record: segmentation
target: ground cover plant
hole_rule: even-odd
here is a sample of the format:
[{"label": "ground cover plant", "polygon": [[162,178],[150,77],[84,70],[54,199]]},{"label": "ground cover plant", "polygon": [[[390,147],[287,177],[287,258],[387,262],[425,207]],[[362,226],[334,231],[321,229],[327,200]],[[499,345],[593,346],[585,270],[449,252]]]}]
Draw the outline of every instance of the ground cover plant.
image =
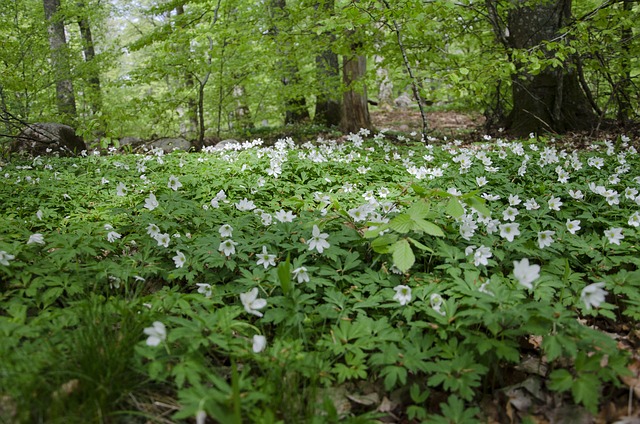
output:
[{"label": "ground cover plant", "polygon": [[[89,151],[83,158],[40,158],[3,163],[0,202],[0,412],[4,420],[19,422],[413,422],[454,423],[558,420],[561,410],[608,419],[637,412],[636,322],[640,319],[640,279],[638,245],[640,219],[639,158],[632,141],[623,136],[593,143],[585,152],[567,151],[545,138],[510,141],[487,138],[468,145],[452,140],[398,138],[362,131],[339,141],[323,140],[299,145],[287,138],[265,147],[260,139],[195,153],[121,155]],[[623,402],[624,411],[612,411]]]}]

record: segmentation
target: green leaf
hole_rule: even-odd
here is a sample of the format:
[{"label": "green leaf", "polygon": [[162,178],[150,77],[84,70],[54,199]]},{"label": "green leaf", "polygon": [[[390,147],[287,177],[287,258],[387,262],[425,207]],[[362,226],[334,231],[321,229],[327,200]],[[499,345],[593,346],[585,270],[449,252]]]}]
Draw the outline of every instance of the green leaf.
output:
[{"label": "green leaf", "polygon": [[285,295],[288,295],[291,290],[292,285],[291,282],[291,271],[290,254],[288,254],[286,261],[279,264],[277,270],[279,280],[282,290]]},{"label": "green leaf", "polygon": [[383,224],[378,226],[374,229],[365,231],[364,233],[364,237],[367,238],[372,238],[376,237],[383,231],[389,228],[389,224]]},{"label": "green leaf", "polygon": [[455,218],[459,218],[460,217],[464,214],[464,209],[460,203],[460,201],[455,197],[451,197],[447,203],[447,205],[445,208],[445,213]]},{"label": "green leaf", "polygon": [[423,218],[429,214],[430,208],[429,204],[425,201],[417,201],[411,205],[411,207],[407,210],[407,214],[414,220],[418,219]]},{"label": "green leaf", "polygon": [[406,239],[402,239],[393,244],[393,263],[400,271],[404,272],[408,271],[415,262],[415,257],[409,243]]},{"label": "green leaf", "polygon": [[479,212],[483,215],[488,217],[491,216],[491,211],[487,208],[485,200],[477,196],[473,196],[468,199],[467,202],[470,206]]},{"label": "green leaf", "polygon": [[409,237],[409,238],[406,239],[411,242],[413,245],[422,250],[425,251],[432,253],[433,253],[433,250],[427,246],[421,243],[414,239]]},{"label": "green leaf", "polygon": [[552,390],[561,392],[569,390],[572,386],[574,381],[572,375],[565,369],[558,369],[553,371],[550,375],[549,388]]},{"label": "green leaf", "polygon": [[396,216],[389,222],[389,226],[395,231],[402,233],[407,233],[414,228],[414,221],[412,218],[412,216],[407,213],[403,213]]},{"label": "green leaf", "polygon": [[395,235],[391,234],[387,234],[383,236],[376,239],[372,241],[371,245],[375,252],[380,253],[391,253],[391,247],[399,238]]},{"label": "green leaf", "polygon": [[429,235],[437,237],[444,237],[444,233],[440,227],[433,223],[429,221],[422,219],[415,219],[415,226],[424,232]]},{"label": "green leaf", "polygon": [[600,382],[595,374],[587,373],[580,375],[575,381],[571,387],[574,400],[579,403],[582,403],[590,412],[594,413],[597,411],[599,402]]}]

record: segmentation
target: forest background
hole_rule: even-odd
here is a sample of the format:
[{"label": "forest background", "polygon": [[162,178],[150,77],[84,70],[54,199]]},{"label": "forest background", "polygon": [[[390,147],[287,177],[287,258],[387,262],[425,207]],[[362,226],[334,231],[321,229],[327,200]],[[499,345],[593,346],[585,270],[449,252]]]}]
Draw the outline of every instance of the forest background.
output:
[{"label": "forest background", "polygon": [[124,136],[151,138],[179,135],[193,141],[197,149],[228,134],[249,136],[263,127],[308,122],[349,132],[372,127],[368,103],[381,110],[389,109],[399,96],[421,112],[424,133],[429,132],[428,111],[444,109],[484,113],[487,130],[503,128],[516,135],[547,131],[555,133],[599,129],[614,123],[628,128],[637,115],[640,70],[637,22],[640,6],[633,0],[534,1],[414,0],[387,1],[293,0],[98,1],[12,0],[0,4],[0,31],[4,46],[0,53],[0,110],[4,136],[15,136],[27,123],[52,121],[72,125],[85,140],[107,145]]}]

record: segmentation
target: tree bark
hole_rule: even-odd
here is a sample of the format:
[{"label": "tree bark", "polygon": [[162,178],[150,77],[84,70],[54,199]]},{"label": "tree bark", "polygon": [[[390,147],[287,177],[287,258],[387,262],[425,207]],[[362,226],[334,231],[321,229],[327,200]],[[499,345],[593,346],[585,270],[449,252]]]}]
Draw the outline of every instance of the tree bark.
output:
[{"label": "tree bark", "polygon": [[[516,73],[512,79],[513,108],[507,119],[507,129],[513,134],[522,136],[531,133],[549,132],[560,133],[576,130],[585,130],[593,128],[597,119],[580,85],[575,60],[569,56],[562,66],[557,68],[547,67],[534,74],[527,72],[523,63],[516,62]],[[542,44],[546,41],[554,41],[563,40],[559,30],[567,23],[571,16],[571,0],[557,0],[529,5],[524,0],[513,0],[517,6],[509,12],[508,21],[509,35],[508,40],[510,48],[527,50],[546,49]],[[555,53],[543,50],[549,58]]]},{"label": "tree bark", "polygon": [[[320,54],[316,56],[316,63],[317,79],[319,87],[315,107],[314,121],[322,125],[339,127],[342,119],[342,107],[340,95],[340,65],[338,55],[331,49],[331,45],[335,42],[335,34],[331,33],[326,33],[319,36],[319,42],[323,44],[324,48]],[[335,0],[319,0],[316,4],[316,9],[319,13],[326,14],[332,14],[335,6]]]},{"label": "tree bark", "polygon": [[[302,122],[310,118],[305,96],[296,92],[296,85],[300,83],[299,70],[292,53],[290,43],[283,43],[279,48],[279,56],[283,58],[280,62],[278,67],[284,71],[280,79],[284,87],[285,97],[285,124],[293,124]],[[286,13],[286,0],[272,0],[270,5],[273,17],[285,17]],[[277,36],[280,31],[276,22],[270,30],[273,36]]]},{"label": "tree bark", "polygon": [[[195,84],[194,75],[190,72],[185,72],[184,81],[184,85],[186,92],[186,97],[188,124],[185,136],[189,139],[195,136],[198,137],[198,142],[200,142],[199,132],[200,130],[198,113],[199,109],[198,102],[193,94],[195,90]],[[184,5],[180,4],[176,6],[175,11],[177,16],[181,16],[185,14]],[[189,51],[189,46],[188,45],[182,47]],[[200,92],[198,88],[198,95]],[[203,146],[197,146],[201,148]]]},{"label": "tree bark", "polygon": [[99,113],[102,107],[101,85],[100,83],[99,68],[95,61],[96,56],[90,23],[86,13],[86,5],[81,2],[79,8],[82,14],[78,22],[78,24],[82,40],[82,44],[85,62],[89,65],[87,83],[89,87],[88,99],[91,110],[94,115]]},{"label": "tree bark", "polygon": [[341,126],[342,131],[356,133],[362,128],[371,129],[371,122],[368,108],[367,91],[363,79],[366,73],[366,56],[356,54],[357,46],[352,46],[353,55],[349,57],[343,57],[343,80],[346,90],[343,95],[343,118]]},{"label": "tree bark", "polygon": [[57,15],[60,9],[60,0],[43,0],[45,18],[48,23],[48,33],[52,65],[56,87],[56,99],[58,112],[61,116],[62,123],[73,125],[77,116],[74,89],[72,80],[69,61],[68,57],[64,23]]}]

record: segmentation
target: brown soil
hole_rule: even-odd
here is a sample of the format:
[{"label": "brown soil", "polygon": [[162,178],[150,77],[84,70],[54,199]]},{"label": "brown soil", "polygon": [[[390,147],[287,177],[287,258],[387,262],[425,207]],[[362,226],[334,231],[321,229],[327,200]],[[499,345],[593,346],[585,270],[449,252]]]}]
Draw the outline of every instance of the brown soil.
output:
[{"label": "brown soil", "polygon": [[[429,131],[435,134],[449,135],[449,136],[472,132],[480,131],[484,123],[484,117],[477,113],[466,113],[451,111],[426,112]],[[422,132],[422,119],[419,111],[412,109],[395,109],[388,111],[384,110],[372,111],[371,116],[374,127],[378,129],[387,129],[398,132],[409,133],[414,131],[418,133]]]}]

